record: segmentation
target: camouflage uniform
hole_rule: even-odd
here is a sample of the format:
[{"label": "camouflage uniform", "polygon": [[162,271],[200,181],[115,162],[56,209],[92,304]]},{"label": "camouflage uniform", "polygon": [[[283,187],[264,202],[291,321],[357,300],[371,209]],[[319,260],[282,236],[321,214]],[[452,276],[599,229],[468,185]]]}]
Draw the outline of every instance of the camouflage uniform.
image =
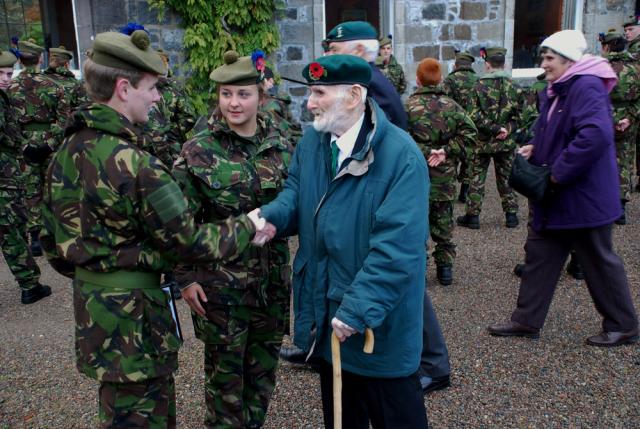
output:
[{"label": "camouflage uniform", "polygon": [[475,125],[462,107],[446,95],[446,90],[442,85],[420,87],[409,99],[406,106],[409,120],[409,131],[427,160],[432,149],[445,149],[446,159],[441,165],[428,168],[431,185],[429,200],[429,218],[430,234],[436,245],[433,255],[437,266],[452,266],[456,255],[455,246],[452,239],[453,227],[453,202],[456,192],[456,166],[466,149],[473,146],[477,132]]},{"label": "camouflage uniform", "polygon": [[161,99],[152,110],[149,115],[149,120],[143,127],[145,138],[145,150],[156,156],[170,169],[180,154],[182,145],[187,139],[187,133],[194,127],[197,117],[195,110],[188,98],[175,80],[171,78],[160,77],[157,86]]},{"label": "camouflage uniform", "polygon": [[140,148],[142,138],[138,130],[123,116],[104,104],[90,104],[76,112],[66,138],[49,165],[44,192],[43,217],[46,231],[41,240],[51,265],[60,273],[73,278],[77,369],[100,383],[100,416],[103,427],[175,427],[175,393],[172,374],[177,368],[177,351],[181,344],[168,304],[168,296],[160,286],[160,272],[170,270],[177,260],[206,261],[237,257],[247,246],[254,230],[252,223],[245,215],[217,225],[206,224],[196,228],[183,195],[167,169],[159,160]]},{"label": "camouflage uniform", "polygon": [[78,81],[73,73],[68,68],[60,66],[61,67],[50,67],[45,70],[44,71],[45,76],[62,86],[65,90],[67,97],[75,87],[77,85]]},{"label": "camouflage uniform", "polygon": [[[62,140],[65,125],[70,116],[70,109],[63,87],[43,74],[36,71],[35,67],[26,67],[12,82],[8,90],[11,101],[15,108],[23,139],[22,148],[31,146],[53,152],[57,149]],[[42,187],[47,161],[32,163],[27,158],[26,185],[26,201],[29,212],[28,231],[39,232],[42,226],[41,215]]]},{"label": "camouflage uniform", "polygon": [[379,56],[376,60],[376,65],[385,76],[390,80],[397,92],[401,95],[405,92],[406,88],[406,81],[404,73],[401,65],[397,61],[395,57],[392,54],[388,63],[385,63],[383,59]]},{"label": "camouflage uniform", "polygon": [[302,136],[302,129],[300,125],[293,117],[289,108],[291,102],[291,98],[285,95],[281,95],[267,95],[267,98],[260,108],[261,111],[269,115],[271,120],[276,128],[280,130],[282,135],[286,135],[289,141],[295,144]]},{"label": "camouflage uniform", "polygon": [[69,96],[70,111],[75,112],[80,106],[91,103],[91,99],[89,97],[87,93],[84,84],[84,80],[80,81],[76,81],[75,85],[71,90]]},{"label": "camouflage uniform", "polygon": [[[450,73],[444,80],[444,86],[449,97],[461,106],[464,106],[467,113],[471,113],[471,103],[468,101],[472,98],[473,90],[479,78],[472,67],[464,67],[460,67]],[[461,154],[460,161],[460,166],[457,178],[461,184],[469,185],[470,181],[469,170],[469,163],[467,162],[466,151]]]},{"label": "camouflage uniform", "polygon": [[[633,55],[636,61],[636,65],[640,66],[640,36],[628,43],[627,52]],[[637,132],[636,139],[636,157],[635,161],[637,180],[636,190],[640,192],[640,132]]]},{"label": "camouflage uniform", "polygon": [[21,141],[10,102],[4,91],[0,89],[0,244],[6,262],[8,266],[22,290],[29,290],[37,286],[40,275],[40,271],[30,251],[27,240],[27,214],[24,202],[24,190],[22,173],[23,163],[21,148]]},{"label": "camouflage uniform", "polygon": [[518,144],[522,145],[526,144],[533,139],[533,126],[539,115],[538,96],[539,92],[545,89],[548,84],[544,79],[544,75],[540,75],[537,79],[529,88],[524,88],[520,89],[520,106],[521,112],[515,139]]},{"label": "camouflage uniform", "polygon": [[[471,157],[471,180],[469,193],[466,204],[466,215],[476,216],[480,214],[484,193],[484,186],[489,165],[493,158],[498,191],[502,200],[502,208],[505,213],[517,213],[518,208],[516,195],[508,185],[508,181],[514,156],[515,142],[513,135],[517,128],[519,91],[505,72],[495,72],[482,77],[476,85],[474,92],[472,118],[478,130],[478,141]],[[510,132],[505,140],[499,140],[495,138],[501,127],[505,128]]]},{"label": "camouflage uniform", "polygon": [[633,172],[636,155],[636,139],[638,128],[640,101],[640,69],[632,55],[626,52],[607,53],[607,58],[618,77],[618,84],[610,94],[613,107],[614,123],[616,124],[621,120],[626,118],[630,120],[631,124],[624,132],[615,131],[616,151],[620,177],[620,199],[626,202],[630,200],[633,184]]},{"label": "camouflage uniform", "polygon": [[[275,239],[261,248],[248,248],[239,258],[223,263],[182,267],[176,271],[176,278],[183,286],[197,281],[204,288],[208,301],[204,303],[206,318],[192,312],[196,337],[205,343],[205,394],[207,411],[205,419],[205,427],[261,427],[264,422],[270,396],[275,386],[275,374],[282,337],[288,326],[290,283],[289,252],[286,239]],[[181,183],[198,222],[212,221],[252,210],[273,200],[282,188],[293,149],[266,115],[259,114],[257,136],[245,139],[232,132],[224,120],[213,117],[209,120],[208,128],[183,145],[182,155],[174,165],[174,175]]]}]

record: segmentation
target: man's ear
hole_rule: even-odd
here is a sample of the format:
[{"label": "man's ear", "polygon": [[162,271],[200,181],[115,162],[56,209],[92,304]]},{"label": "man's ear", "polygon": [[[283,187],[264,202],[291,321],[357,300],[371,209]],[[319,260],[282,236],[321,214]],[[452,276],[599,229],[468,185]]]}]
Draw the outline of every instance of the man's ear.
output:
[{"label": "man's ear", "polygon": [[128,101],[130,93],[131,84],[127,79],[123,78],[117,78],[114,90],[114,95],[117,96],[120,101]]},{"label": "man's ear", "polygon": [[349,109],[350,108],[355,108],[361,101],[363,92],[363,88],[361,86],[357,85],[352,85],[348,93],[349,94],[349,98],[347,104]]}]

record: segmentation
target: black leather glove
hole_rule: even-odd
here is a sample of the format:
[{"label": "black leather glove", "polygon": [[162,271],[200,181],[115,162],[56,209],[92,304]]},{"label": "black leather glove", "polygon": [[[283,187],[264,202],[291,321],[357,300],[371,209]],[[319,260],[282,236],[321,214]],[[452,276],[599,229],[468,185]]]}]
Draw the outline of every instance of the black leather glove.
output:
[{"label": "black leather glove", "polygon": [[45,162],[49,156],[53,151],[49,146],[45,144],[41,145],[37,145],[29,144],[24,148],[23,153],[24,157],[26,161],[32,164],[41,164]]}]

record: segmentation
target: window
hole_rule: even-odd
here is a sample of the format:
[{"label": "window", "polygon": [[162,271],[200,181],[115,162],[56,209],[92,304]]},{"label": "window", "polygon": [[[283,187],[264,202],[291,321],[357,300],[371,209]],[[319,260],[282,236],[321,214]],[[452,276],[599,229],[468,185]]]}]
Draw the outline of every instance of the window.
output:
[{"label": "window", "polygon": [[40,46],[44,45],[44,37],[39,2],[38,0],[0,0],[0,48],[6,50],[11,47],[11,37],[17,37],[22,40],[33,38]]},{"label": "window", "polygon": [[539,52],[539,46],[543,39],[552,34],[562,29],[563,7],[563,2],[555,0],[518,0],[515,2],[514,27],[513,68],[530,68],[537,67]]},{"label": "window", "polygon": [[349,21],[366,21],[372,24],[376,29],[380,29],[380,12],[379,1],[361,0],[325,0],[325,27],[327,33],[337,25],[342,22]]}]

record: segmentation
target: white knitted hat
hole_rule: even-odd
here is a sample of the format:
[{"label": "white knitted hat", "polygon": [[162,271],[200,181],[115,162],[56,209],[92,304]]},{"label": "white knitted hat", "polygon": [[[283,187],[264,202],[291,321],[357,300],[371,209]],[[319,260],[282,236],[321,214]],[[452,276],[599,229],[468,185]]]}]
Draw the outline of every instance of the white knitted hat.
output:
[{"label": "white knitted hat", "polygon": [[541,47],[547,47],[573,61],[579,61],[583,56],[587,48],[587,42],[582,32],[578,30],[564,30],[555,33],[548,37],[542,42]]}]

